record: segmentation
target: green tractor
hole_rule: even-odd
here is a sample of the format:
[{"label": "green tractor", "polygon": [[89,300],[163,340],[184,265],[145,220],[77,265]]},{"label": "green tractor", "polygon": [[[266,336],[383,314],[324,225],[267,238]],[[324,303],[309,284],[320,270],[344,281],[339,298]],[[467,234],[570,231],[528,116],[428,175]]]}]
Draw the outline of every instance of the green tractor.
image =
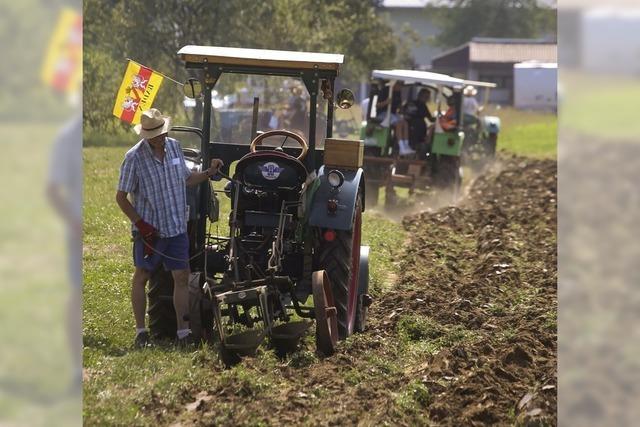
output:
[{"label": "green tractor", "polygon": [[[466,80],[466,85],[463,91],[464,98],[463,105],[463,124],[464,138],[462,152],[462,164],[476,171],[480,170],[495,158],[498,135],[500,131],[501,122],[499,117],[486,115],[483,112],[487,107],[490,91],[497,86],[493,83]],[[473,98],[473,105],[478,107],[477,114],[473,115],[464,113],[464,102],[467,102],[467,97]],[[474,99],[478,92],[477,87],[483,88],[483,101],[480,107]]]},{"label": "green tractor", "polygon": [[[361,246],[361,230],[365,191],[361,141],[332,138],[334,107],[349,108],[355,99],[347,88],[334,95],[334,86],[344,55],[203,46],[185,46],[177,53],[196,77],[185,83],[185,95],[203,101],[202,127],[174,126],[170,133],[179,140],[194,138],[200,142],[197,148],[183,149],[189,166],[196,171],[215,157],[222,159],[225,165],[220,174],[222,182],[215,186],[210,182],[203,183],[188,196],[190,219],[188,225],[191,243],[190,326],[196,336],[219,345],[221,358],[228,365],[254,353],[264,340],[279,352],[293,351],[306,331],[314,325],[317,350],[324,355],[333,354],[337,341],[364,329],[371,299],[368,294],[368,247]],[[236,131],[226,136],[215,129],[216,112],[212,108],[212,90],[233,91],[246,82],[248,78],[265,78],[265,85],[276,89],[267,97],[254,97],[250,121],[233,127]],[[295,79],[308,92],[307,129],[272,129],[259,117],[277,111],[278,105],[269,101],[285,83]],[[149,315],[152,335],[170,337],[175,331],[175,317],[171,300],[173,282],[170,274],[161,269],[152,276],[149,294]],[[230,206],[229,218],[221,218],[219,207],[225,198]],[[321,133],[315,128],[322,108],[327,128]],[[223,140],[211,140],[211,135],[222,135]],[[228,232],[215,232],[220,228],[228,228]]]},{"label": "green tractor", "polygon": [[[410,195],[417,189],[423,189],[428,187],[444,189],[452,191],[454,199],[459,195],[462,179],[461,159],[465,138],[463,116],[462,112],[463,90],[468,81],[443,74],[414,70],[373,70],[372,75],[372,83],[360,136],[364,140],[365,152],[364,164],[367,178],[367,194],[369,205],[373,206],[378,200],[380,187],[385,189],[385,205],[392,206],[397,202],[395,187],[407,187]],[[390,124],[392,103],[388,103],[383,111],[377,109],[381,96],[386,96],[399,81],[403,86],[402,92],[405,99],[414,99],[420,90],[427,90],[436,107],[434,114],[435,121],[427,131],[419,135],[412,135],[411,128],[409,138],[413,146],[410,154],[402,153],[396,130]],[[444,110],[448,105],[454,113],[454,125],[444,129],[441,118],[447,114]],[[491,83],[473,82],[482,85],[492,85]]]}]

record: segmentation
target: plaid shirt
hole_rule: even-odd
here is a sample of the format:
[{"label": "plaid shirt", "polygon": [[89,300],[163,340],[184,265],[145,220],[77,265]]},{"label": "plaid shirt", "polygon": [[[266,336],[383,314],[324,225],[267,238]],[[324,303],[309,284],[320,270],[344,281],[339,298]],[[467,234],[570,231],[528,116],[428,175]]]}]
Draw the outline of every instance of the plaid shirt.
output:
[{"label": "plaid shirt", "polygon": [[[152,225],[159,231],[161,237],[172,237],[187,232],[187,210],[185,181],[192,173],[186,165],[184,157],[178,141],[167,136],[165,146],[165,155],[163,163],[153,155],[152,149],[145,139],[141,140],[126,153],[125,158],[121,166],[118,190],[133,194],[133,207],[143,220]],[[132,230],[136,230],[136,226],[132,225]]]}]

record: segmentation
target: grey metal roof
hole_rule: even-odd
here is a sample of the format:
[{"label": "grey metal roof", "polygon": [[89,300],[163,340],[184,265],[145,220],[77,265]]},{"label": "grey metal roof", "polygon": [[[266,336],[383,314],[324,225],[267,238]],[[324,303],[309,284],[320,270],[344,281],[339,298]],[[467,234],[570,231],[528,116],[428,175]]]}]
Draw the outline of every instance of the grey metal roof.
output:
[{"label": "grey metal roof", "polygon": [[535,39],[530,40],[526,39],[511,39],[477,38],[465,44],[450,50],[444,52],[434,57],[431,61],[436,61],[467,48],[469,49],[469,62],[482,62],[513,63],[534,60],[542,62],[557,62],[557,43],[545,40]]}]

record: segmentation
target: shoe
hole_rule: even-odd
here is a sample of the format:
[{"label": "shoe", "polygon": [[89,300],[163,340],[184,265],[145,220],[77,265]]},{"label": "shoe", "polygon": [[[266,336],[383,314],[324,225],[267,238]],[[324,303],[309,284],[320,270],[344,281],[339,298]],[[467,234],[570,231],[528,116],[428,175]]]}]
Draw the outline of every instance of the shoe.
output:
[{"label": "shoe", "polygon": [[415,154],[415,150],[412,149],[409,145],[407,141],[399,141],[399,154],[402,156],[410,155]]},{"label": "shoe", "polygon": [[188,348],[195,347],[200,344],[200,341],[191,333],[188,334],[188,335],[182,338],[177,338],[176,341],[176,345],[180,348],[184,349]]},{"label": "shoe", "polygon": [[137,334],[134,340],[134,346],[137,348],[143,348],[151,346],[149,331],[144,331]]}]

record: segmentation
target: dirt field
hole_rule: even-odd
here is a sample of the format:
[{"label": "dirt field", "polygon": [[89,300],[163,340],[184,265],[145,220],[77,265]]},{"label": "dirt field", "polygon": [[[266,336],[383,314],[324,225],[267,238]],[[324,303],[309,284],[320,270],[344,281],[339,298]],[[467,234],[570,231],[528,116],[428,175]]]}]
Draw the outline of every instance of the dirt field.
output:
[{"label": "dirt field", "polygon": [[313,353],[312,336],[305,343],[303,349],[283,362],[267,352],[230,370],[212,369],[221,377],[216,386],[205,390],[185,390],[184,405],[172,414],[158,410],[163,400],[158,396],[145,407],[161,421],[170,418],[181,420],[174,425],[302,424],[317,425],[408,425],[425,424],[448,425],[556,425],[556,256],[556,161],[503,156],[493,169],[473,183],[468,197],[458,206],[404,218],[403,223],[412,236],[400,255],[399,275],[392,286],[382,292],[371,307],[369,331],[346,340],[332,358],[318,359]]}]

